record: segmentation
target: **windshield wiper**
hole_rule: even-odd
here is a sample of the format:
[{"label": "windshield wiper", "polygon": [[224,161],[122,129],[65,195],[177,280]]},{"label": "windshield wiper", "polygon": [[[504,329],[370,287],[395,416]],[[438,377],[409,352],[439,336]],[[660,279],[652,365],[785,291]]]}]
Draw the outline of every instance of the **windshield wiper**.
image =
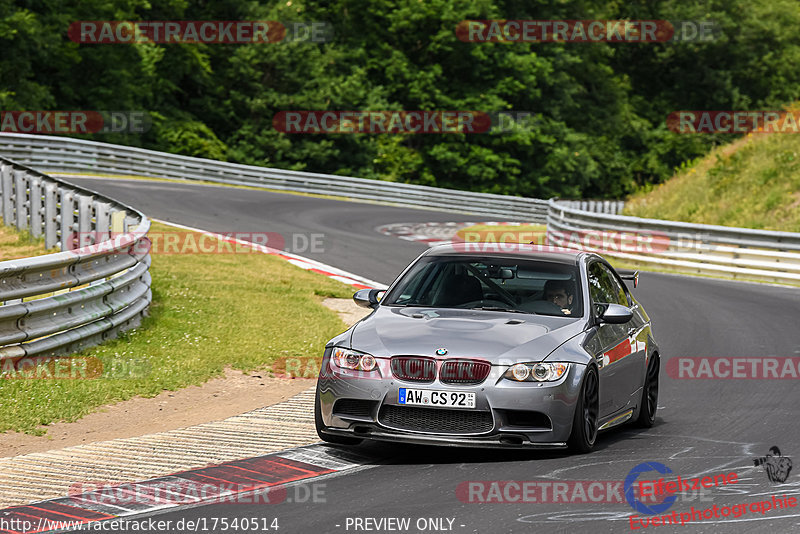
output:
[{"label": "windshield wiper", "polygon": [[487,311],[492,311],[511,312],[516,313],[531,314],[536,315],[536,313],[522,310],[493,306],[483,306],[476,308],[470,308],[473,309],[479,309]]}]

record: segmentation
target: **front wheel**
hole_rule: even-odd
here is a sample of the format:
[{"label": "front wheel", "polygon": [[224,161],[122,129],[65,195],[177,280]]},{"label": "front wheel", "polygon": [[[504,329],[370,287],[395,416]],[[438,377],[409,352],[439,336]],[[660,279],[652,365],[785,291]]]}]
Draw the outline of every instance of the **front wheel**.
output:
[{"label": "front wheel", "polygon": [[660,366],[660,360],[658,354],[653,354],[649,362],[640,400],[639,415],[635,423],[638,427],[651,428],[654,424],[658,400],[658,386]]},{"label": "front wheel", "polygon": [[321,440],[333,444],[354,446],[359,444],[363,441],[362,439],[345,436],[334,435],[324,432],[324,425],[322,420],[319,396],[319,392],[318,389],[315,393],[315,399],[314,410],[316,431]]},{"label": "front wheel", "polygon": [[568,442],[569,448],[578,453],[589,453],[593,448],[596,440],[598,429],[598,408],[599,386],[598,375],[595,367],[588,367],[586,371],[576,407],[572,428],[572,432]]}]

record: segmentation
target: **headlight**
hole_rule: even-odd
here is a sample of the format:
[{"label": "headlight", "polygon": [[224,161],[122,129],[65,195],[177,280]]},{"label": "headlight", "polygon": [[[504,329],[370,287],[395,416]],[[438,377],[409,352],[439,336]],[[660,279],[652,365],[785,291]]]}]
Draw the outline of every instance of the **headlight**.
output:
[{"label": "headlight", "polygon": [[529,367],[523,364],[516,364],[509,369],[509,373],[511,374],[511,378],[518,381],[523,381],[527,379],[530,375],[530,371]]},{"label": "headlight", "polygon": [[505,378],[520,382],[525,381],[542,382],[558,380],[564,376],[569,368],[570,363],[543,363],[521,363],[511,366],[504,375]]},{"label": "headlight", "polygon": [[362,371],[371,371],[377,369],[377,361],[372,355],[348,349],[334,347],[332,355],[332,359],[335,365],[339,368]]}]

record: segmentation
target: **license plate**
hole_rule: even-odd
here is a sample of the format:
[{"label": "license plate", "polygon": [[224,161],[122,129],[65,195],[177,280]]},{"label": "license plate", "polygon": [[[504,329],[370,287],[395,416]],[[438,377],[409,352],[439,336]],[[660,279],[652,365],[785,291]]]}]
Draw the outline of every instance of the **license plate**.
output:
[{"label": "license plate", "polygon": [[399,404],[408,405],[416,405],[459,408],[475,408],[475,392],[443,391],[399,388],[398,400]]}]

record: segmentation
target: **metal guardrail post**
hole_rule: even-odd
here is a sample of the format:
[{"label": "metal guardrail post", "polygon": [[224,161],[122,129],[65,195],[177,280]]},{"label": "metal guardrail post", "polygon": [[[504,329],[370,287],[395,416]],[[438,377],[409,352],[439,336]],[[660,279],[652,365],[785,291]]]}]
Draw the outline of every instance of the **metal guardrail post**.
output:
[{"label": "metal guardrail post", "polygon": [[58,244],[57,229],[59,222],[57,207],[58,186],[52,182],[45,185],[44,200],[44,220],[45,248],[49,250]]},{"label": "metal guardrail post", "polygon": [[37,238],[42,235],[42,183],[40,179],[34,176],[30,179],[29,186],[29,207],[30,227],[31,235]]},{"label": "metal guardrail post", "polygon": [[16,223],[16,228],[19,230],[27,229],[28,225],[27,202],[28,204],[27,193],[27,178],[24,171],[20,170],[14,170],[14,192]]},{"label": "metal guardrail post", "polygon": [[103,202],[95,202],[95,239],[98,243],[109,239],[110,235],[109,236],[111,225],[111,204]]},{"label": "metal guardrail post", "polygon": [[93,244],[92,225],[93,208],[92,197],[84,195],[78,195],[78,233],[77,246],[82,247]]},{"label": "metal guardrail post", "polygon": [[72,192],[62,187],[63,188],[59,188],[60,196],[60,219],[61,241],[61,251],[73,250],[74,246],[74,196]]},{"label": "metal guardrail post", "polygon": [[13,209],[14,204],[13,203],[13,166],[5,164],[0,164],[0,187],[2,190],[2,215],[4,223],[8,225],[14,224]]}]

